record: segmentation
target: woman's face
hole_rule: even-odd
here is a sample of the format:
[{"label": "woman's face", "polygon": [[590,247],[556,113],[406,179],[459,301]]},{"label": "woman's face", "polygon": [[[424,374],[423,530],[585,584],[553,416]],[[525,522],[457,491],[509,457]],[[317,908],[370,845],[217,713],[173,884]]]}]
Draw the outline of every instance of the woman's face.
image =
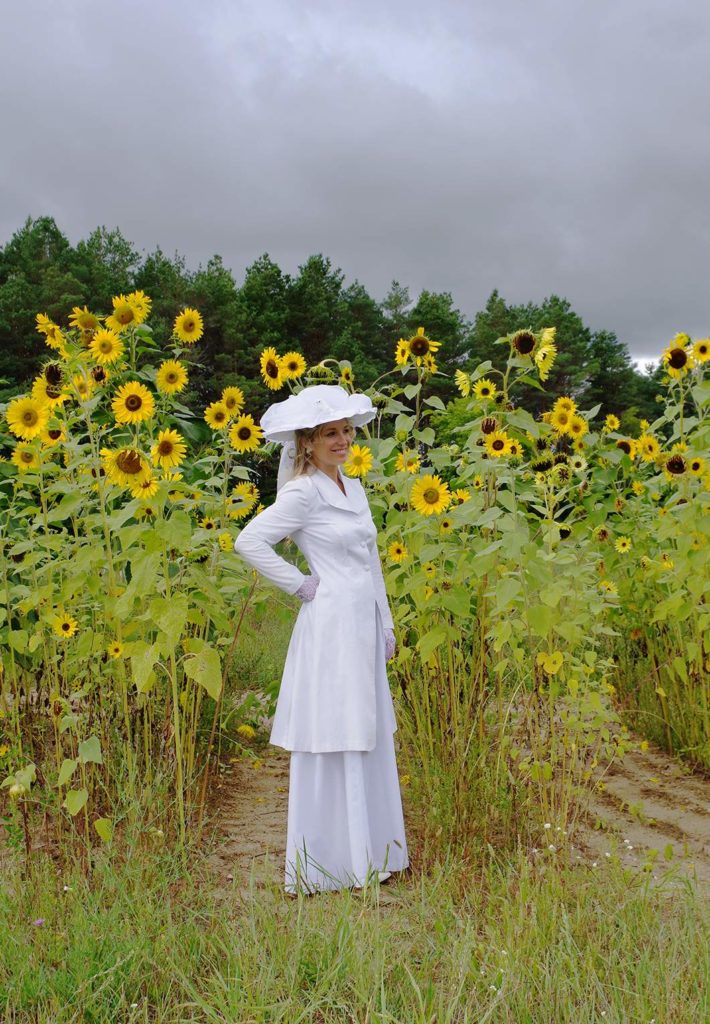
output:
[{"label": "woman's face", "polygon": [[309,444],[312,450],[311,461],[319,470],[335,472],[335,468],[344,463],[348,455],[354,435],[354,429],[346,419],[335,420],[324,425],[318,435]]}]

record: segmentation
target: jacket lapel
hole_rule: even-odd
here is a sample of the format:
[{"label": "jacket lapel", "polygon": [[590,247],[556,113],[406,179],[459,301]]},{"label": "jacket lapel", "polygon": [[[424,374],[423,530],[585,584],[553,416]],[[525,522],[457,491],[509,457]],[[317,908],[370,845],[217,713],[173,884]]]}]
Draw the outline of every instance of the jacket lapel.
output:
[{"label": "jacket lapel", "polygon": [[343,478],[344,485],[348,494],[343,494],[338,485],[329,477],[320,470],[316,470],[311,476],[321,497],[332,506],[351,512],[358,512],[358,503],[355,496],[355,486],[353,481]]}]

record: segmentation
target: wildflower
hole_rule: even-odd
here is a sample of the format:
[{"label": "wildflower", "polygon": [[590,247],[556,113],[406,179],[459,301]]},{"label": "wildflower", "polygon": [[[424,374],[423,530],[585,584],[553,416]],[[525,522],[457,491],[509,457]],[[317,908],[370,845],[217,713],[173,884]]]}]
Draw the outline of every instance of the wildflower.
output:
[{"label": "wildflower", "polygon": [[473,393],[476,398],[480,400],[491,400],[495,397],[497,390],[496,386],[493,382],[486,378],[480,378],[473,386]]},{"label": "wildflower", "polygon": [[632,489],[635,495],[640,496],[645,492],[645,485],[638,480],[634,480],[632,484]]},{"label": "wildflower", "polygon": [[423,364],[426,370],[431,374],[435,374],[438,370],[438,366],[432,354],[429,353],[423,357]]},{"label": "wildflower", "polygon": [[599,588],[604,591],[612,595],[616,595],[618,592],[617,586],[611,581],[607,579],[602,579],[599,583]]},{"label": "wildflower", "polygon": [[396,563],[402,563],[408,556],[408,550],[404,544],[400,541],[396,541],[389,545],[388,552],[389,558]]},{"label": "wildflower", "polygon": [[262,428],[256,425],[251,414],[241,414],[238,419],[234,421],[229,432],[229,440],[233,447],[239,452],[244,452],[256,449],[259,445],[263,436],[263,432]]},{"label": "wildflower", "polygon": [[435,564],[432,562],[427,562],[422,565],[422,570],[428,579],[432,579],[436,576],[437,570]]},{"label": "wildflower", "polygon": [[343,469],[348,476],[366,476],[372,467],[372,453],[370,449],[364,446],[358,445],[352,445],[347,459],[343,465]]},{"label": "wildflower", "polygon": [[621,554],[626,554],[631,550],[632,544],[631,539],[626,536],[620,536],[615,543],[615,550]]},{"label": "wildflower", "polygon": [[488,416],[483,418],[480,428],[482,433],[486,435],[494,433],[498,428],[498,421],[493,417]]},{"label": "wildflower", "polygon": [[607,431],[614,431],[618,430],[620,426],[620,422],[617,416],[613,414],[609,414],[605,417],[604,430]]},{"label": "wildflower", "polygon": [[421,463],[417,451],[413,450],[403,450],[398,456],[395,465],[396,471],[404,471],[412,473],[418,472]]},{"label": "wildflower", "polygon": [[123,645],[117,641],[113,641],[107,648],[107,652],[109,656],[114,660],[120,658],[123,652]]},{"label": "wildflower", "polygon": [[243,738],[250,740],[256,738],[256,730],[251,726],[247,724],[242,724],[236,729],[237,734]]},{"label": "wildflower", "polygon": [[453,530],[453,522],[449,517],[445,517],[440,521],[439,528],[441,535],[446,535],[450,534]]},{"label": "wildflower", "polygon": [[414,358],[417,366],[421,365],[424,358],[430,353],[434,353],[441,347],[441,343],[432,340],[425,335],[424,327],[419,327],[414,335],[407,340],[410,355]]},{"label": "wildflower", "polygon": [[586,460],[580,455],[576,455],[570,459],[569,464],[573,471],[578,474],[582,474],[587,466]]},{"label": "wildflower", "polygon": [[121,424],[134,424],[142,422],[152,417],[154,412],[154,397],[144,385],[135,381],[130,381],[119,388],[111,404],[117,422]]},{"label": "wildflower", "polygon": [[203,321],[201,315],[197,310],[190,308],[186,308],[177,315],[174,322],[173,333],[179,340],[187,344],[192,344],[198,341],[202,337],[203,331]]},{"label": "wildflower", "polygon": [[301,353],[294,351],[290,351],[283,356],[280,361],[283,374],[286,379],[298,379],[306,372],[307,366],[305,359]]},{"label": "wildflower", "polygon": [[95,381],[93,376],[86,377],[82,373],[75,375],[72,379],[72,385],[80,402],[87,401],[91,396],[95,388]]},{"label": "wildflower", "polygon": [[259,491],[255,484],[248,481],[243,481],[233,487],[233,494],[248,504],[250,508],[259,500]]},{"label": "wildflower", "polygon": [[414,483],[410,495],[410,503],[414,509],[423,515],[429,515],[441,513],[448,508],[451,500],[448,484],[444,482],[436,475],[425,474]]},{"label": "wildflower", "polygon": [[666,552],[661,554],[660,566],[663,571],[671,571],[674,567],[674,562]]},{"label": "wildflower", "polygon": [[244,406],[245,400],[243,391],[238,386],[230,386],[223,389],[221,397],[221,401],[226,407],[231,416],[238,414]]},{"label": "wildflower", "polygon": [[116,362],[123,356],[124,350],[123,342],[118,333],[109,329],[103,329],[96,332],[93,337],[89,347],[89,351],[97,363],[101,365],[110,365]]},{"label": "wildflower", "polygon": [[42,404],[46,405],[52,410],[61,407],[69,397],[68,393],[62,389],[63,382],[63,375],[60,367],[55,364],[46,365],[43,372],[33,381],[32,390],[32,397]]},{"label": "wildflower", "polygon": [[710,359],[710,338],[697,340],[693,347],[693,356],[696,361],[701,364]]},{"label": "wildflower", "polygon": [[173,394],[183,391],[188,382],[188,375],[186,367],[180,362],[176,360],[165,360],[158,369],[156,375],[156,387],[161,393],[168,394]]},{"label": "wildflower", "polygon": [[505,431],[494,431],[493,433],[486,435],[485,442],[486,451],[490,457],[497,458],[508,455],[510,450],[510,439]]},{"label": "wildflower", "polygon": [[137,290],[127,295],[126,299],[131,305],[135,314],[135,323],[140,324],[144,322],[150,314],[152,303],[152,299],[141,290]]},{"label": "wildflower", "polygon": [[549,675],[553,675],[558,672],[564,660],[562,652],[558,651],[554,651],[549,653],[545,652],[539,652],[536,659],[536,663],[541,666],[544,672]]},{"label": "wildflower", "polygon": [[273,347],[268,347],[262,351],[260,358],[260,367],[262,378],[267,386],[272,390],[276,390],[280,389],[284,381],[283,371],[281,362],[276,351]]},{"label": "wildflower", "polygon": [[204,419],[213,430],[220,430],[225,428],[229,425],[230,417],[229,410],[224,402],[217,401],[210,404],[204,411]]},{"label": "wildflower", "polygon": [[39,436],[46,427],[50,414],[50,409],[48,405],[30,397],[13,399],[8,405],[5,416],[10,429],[15,436],[27,441]]},{"label": "wildflower", "polygon": [[177,431],[170,429],[159,432],[157,442],[151,447],[151,456],[154,463],[164,469],[171,469],[178,466],[184,461],[187,449],[185,441]]}]

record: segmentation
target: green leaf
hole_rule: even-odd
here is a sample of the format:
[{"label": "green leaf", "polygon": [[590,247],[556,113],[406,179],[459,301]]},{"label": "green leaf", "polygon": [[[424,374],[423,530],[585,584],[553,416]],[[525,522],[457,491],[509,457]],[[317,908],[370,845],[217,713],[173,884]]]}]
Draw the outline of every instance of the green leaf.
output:
[{"label": "green leaf", "polygon": [[94,827],[100,838],[106,842],[109,842],[113,836],[113,824],[110,818],[99,818],[94,821]]},{"label": "green leaf", "polygon": [[422,636],[417,643],[417,647],[422,661],[427,661],[433,652],[439,646],[447,639],[447,630],[442,626],[437,626]]},{"label": "green leaf", "polygon": [[189,516],[184,510],[175,510],[169,520],[161,522],[156,525],[156,532],[167,543],[169,547],[184,550],[189,546],[192,536],[192,524]]},{"label": "green leaf", "polygon": [[413,398],[418,394],[421,389],[421,383],[407,385],[404,389],[404,393],[407,398],[411,400]]},{"label": "green leaf", "polygon": [[456,588],[449,591],[444,591],[441,596],[440,601],[441,605],[456,616],[465,617],[470,615],[470,593],[465,588]]},{"label": "green leaf", "polygon": [[541,637],[546,637],[552,626],[555,616],[552,609],[544,605],[533,605],[528,608],[527,614],[531,630],[537,635]]},{"label": "green leaf", "polygon": [[77,815],[85,805],[88,799],[88,792],[85,788],[78,790],[70,790],[67,794],[65,799],[63,805],[73,817]]},{"label": "green leaf", "polygon": [[424,404],[428,405],[436,409],[444,411],[446,407],[441,399],[437,396],[430,396],[424,400]]},{"label": "green leaf", "polygon": [[186,594],[179,593],[170,598],[159,597],[152,600],[150,606],[150,613],[151,619],[168,637],[172,646],[176,645],[180,638],[188,619],[188,598]]},{"label": "green leaf", "polygon": [[192,679],[204,688],[213,699],[217,700],[222,690],[222,671],[219,653],[209,645],[205,643],[201,650],[193,656],[186,659],[184,666],[185,675]]},{"label": "green leaf", "polygon": [[26,630],[22,629],[10,630],[8,634],[8,643],[17,653],[23,653],[26,651],[28,643],[28,634]]},{"label": "green leaf", "polygon": [[63,786],[68,782],[76,768],[78,763],[76,760],[64,759],[60,769],[57,782],[57,786]]},{"label": "green leaf", "polygon": [[131,657],[131,669],[134,682],[138,691],[144,693],[149,691],[155,680],[153,669],[159,657],[159,648],[157,644],[149,645],[146,641],[140,640],[134,644],[134,651]]},{"label": "green leaf", "polygon": [[99,738],[95,735],[91,737],[79,744],[78,752],[80,760],[85,764],[90,762],[98,764],[103,764]]}]

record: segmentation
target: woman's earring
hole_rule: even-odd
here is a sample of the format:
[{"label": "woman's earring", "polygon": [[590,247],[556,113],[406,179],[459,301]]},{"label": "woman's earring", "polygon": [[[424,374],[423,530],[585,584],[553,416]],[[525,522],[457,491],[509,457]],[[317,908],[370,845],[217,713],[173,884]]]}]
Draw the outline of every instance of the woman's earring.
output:
[{"label": "woman's earring", "polygon": [[305,453],[307,458],[311,458],[310,457],[312,453],[312,449],[306,449],[306,451]]}]

